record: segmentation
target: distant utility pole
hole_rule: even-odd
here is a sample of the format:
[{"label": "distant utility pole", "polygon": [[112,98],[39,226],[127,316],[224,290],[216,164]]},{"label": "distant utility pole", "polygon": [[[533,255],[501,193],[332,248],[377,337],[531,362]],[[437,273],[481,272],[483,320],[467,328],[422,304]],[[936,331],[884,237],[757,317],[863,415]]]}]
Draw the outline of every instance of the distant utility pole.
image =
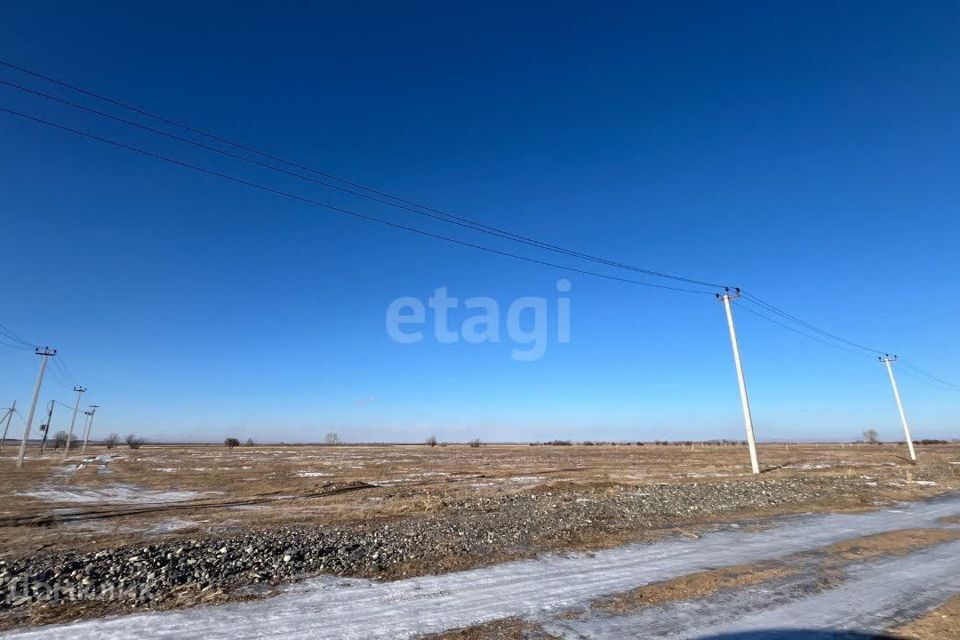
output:
[{"label": "distant utility pole", "polygon": [[81,451],[81,456],[86,454],[85,452],[90,434],[94,416],[96,411],[99,407],[99,405],[90,405],[90,410],[84,413],[88,416],[88,419],[85,434]]},{"label": "distant utility pole", "polygon": [[66,459],[70,448],[73,432],[81,399],[81,395],[86,392],[86,388],[78,386],[73,389],[77,393],[77,397],[68,433],[64,452],[62,458],[64,460]]},{"label": "distant utility pole", "polygon": [[731,300],[740,297],[740,288],[735,289],[735,293],[731,294],[728,287],[724,294],[717,294],[717,298],[723,302],[727,319],[734,360],[738,381],[747,439],[751,461],[752,470],[754,474],[760,473],[752,418],[748,395],[741,359],[732,310]]},{"label": "distant utility pole", "polygon": [[48,402],[48,416],[45,424],[40,426],[43,433],[40,449],[40,454],[43,454],[52,423],[52,413],[54,408],[55,402],[53,399]]},{"label": "distant utility pole", "polygon": [[16,401],[14,401],[12,405],[9,409],[5,417],[6,421],[4,428],[3,437],[0,441],[0,454],[2,454],[3,446],[7,437],[8,430],[13,416],[16,412]]},{"label": "distant utility pole", "polygon": [[56,350],[45,346],[43,349],[37,348],[34,352],[41,357],[41,362],[33,397],[27,420],[23,438],[19,450],[17,464],[17,469],[21,468],[25,454],[34,415],[40,392],[42,387],[42,383],[48,358],[56,355]]},{"label": "distant utility pole", "polygon": [[916,456],[914,446],[902,403],[893,371],[892,364],[897,360],[897,356],[892,356],[886,354],[878,359],[885,364],[892,387],[895,399],[904,431],[911,460],[916,461]]}]

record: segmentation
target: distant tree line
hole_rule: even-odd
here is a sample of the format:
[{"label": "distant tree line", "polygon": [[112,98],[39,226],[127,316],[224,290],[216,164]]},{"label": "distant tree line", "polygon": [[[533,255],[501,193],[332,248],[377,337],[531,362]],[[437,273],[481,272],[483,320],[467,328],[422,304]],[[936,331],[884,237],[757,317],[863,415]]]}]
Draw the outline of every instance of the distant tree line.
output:
[{"label": "distant tree line", "polygon": [[[652,444],[658,446],[689,446],[696,444],[715,446],[745,446],[747,441],[733,440],[718,440],[695,441],[689,440],[678,441],[658,440],[648,443],[641,441],[630,442],[618,441],[583,441],[578,444],[582,446],[644,446],[647,444]],[[579,443],[570,440],[554,440],[542,442],[530,442],[529,446],[572,446]]]}]

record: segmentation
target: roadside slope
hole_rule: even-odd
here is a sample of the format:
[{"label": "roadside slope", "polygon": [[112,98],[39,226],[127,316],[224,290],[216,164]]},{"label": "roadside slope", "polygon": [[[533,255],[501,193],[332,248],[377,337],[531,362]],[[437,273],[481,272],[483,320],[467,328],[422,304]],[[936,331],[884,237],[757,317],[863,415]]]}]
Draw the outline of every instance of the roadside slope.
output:
[{"label": "roadside slope", "polygon": [[[684,539],[626,546],[585,555],[553,556],[456,573],[383,583],[360,580],[326,579],[308,581],[268,600],[173,612],[136,615],[39,628],[2,637],[33,639],[190,638],[242,640],[248,638],[370,639],[411,637],[508,617],[537,618],[584,605],[597,598],[696,571],[774,558],[817,549],[843,540],[900,529],[949,526],[938,519],[960,514],[960,496],[952,496],[868,513],[812,515],[778,520],[762,531],[722,530],[695,540]],[[956,550],[935,559],[946,591],[954,588],[946,576],[960,573]],[[905,576],[926,565],[910,562],[911,555],[897,569]],[[798,608],[798,620],[805,614]]]}]

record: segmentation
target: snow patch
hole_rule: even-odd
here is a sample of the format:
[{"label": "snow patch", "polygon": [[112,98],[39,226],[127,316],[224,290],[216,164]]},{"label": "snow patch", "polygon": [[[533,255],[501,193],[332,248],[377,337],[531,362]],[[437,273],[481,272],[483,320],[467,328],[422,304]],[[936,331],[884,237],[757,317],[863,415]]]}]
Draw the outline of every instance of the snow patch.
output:
[{"label": "snow patch", "polygon": [[100,488],[56,487],[49,487],[30,491],[18,492],[14,495],[32,497],[49,502],[81,504],[98,503],[117,503],[128,504],[177,502],[221,494],[222,492],[165,491],[151,490],[131,485],[115,484]]}]

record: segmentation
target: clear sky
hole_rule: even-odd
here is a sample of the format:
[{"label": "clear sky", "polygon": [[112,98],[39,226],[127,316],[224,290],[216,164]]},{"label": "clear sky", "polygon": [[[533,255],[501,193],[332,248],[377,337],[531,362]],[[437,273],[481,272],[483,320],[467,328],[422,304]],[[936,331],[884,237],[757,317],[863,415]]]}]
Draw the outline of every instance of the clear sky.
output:
[{"label": "clear sky", "polygon": [[[0,22],[1,58],[342,177],[473,219],[606,258],[713,282],[731,283],[834,333],[894,353],[943,378],[960,381],[960,349],[957,345],[960,179],[960,10],[955,3],[431,3],[180,3],[9,3]],[[58,347],[73,378],[90,388],[85,401],[102,405],[95,433],[136,431],[152,439],[316,440],[332,429],[348,440],[543,439],[743,438],[742,420],[723,309],[712,297],[645,288],[509,259],[375,225],[104,145],[0,112],[0,321],[30,341]],[[874,356],[835,350],[737,310],[738,325],[759,438],[852,438],[868,427],[896,439],[900,428],[885,372]],[[0,86],[0,104],[308,197],[531,256],[636,277],[493,239],[237,162]],[[420,343],[393,341],[384,321],[392,300],[410,296],[423,302],[444,286],[461,304],[448,315],[455,336],[466,317],[463,299],[489,296],[500,306],[500,343],[437,340],[429,307]],[[917,437],[957,437],[960,391],[910,377],[900,368],[903,395]],[[542,357],[528,363],[511,357],[507,308],[528,295],[545,298],[551,336]],[[0,405],[16,399],[25,414],[38,364],[33,354],[0,346]],[[2,67],[0,77],[100,109],[103,104]],[[558,300],[570,299],[570,342],[557,341]],[[71,392],[51,376],[42,396],[71,403]],[[69,412],[59,407],[53,428],[66,427]]]}]

